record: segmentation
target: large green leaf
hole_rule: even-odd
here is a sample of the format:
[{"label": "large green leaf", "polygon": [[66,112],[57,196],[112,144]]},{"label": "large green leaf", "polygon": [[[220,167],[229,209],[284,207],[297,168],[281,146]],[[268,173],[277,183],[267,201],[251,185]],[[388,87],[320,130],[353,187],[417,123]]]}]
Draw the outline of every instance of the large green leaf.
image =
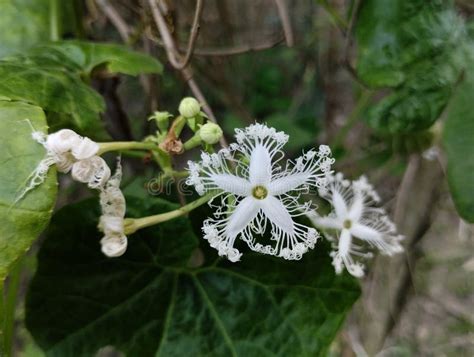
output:
[{"label": "large green leaf", "polygon": [[412,132],[427,129],[436,121],[447,104],[453,88],[464,65],[463,44],[466,38],[464,22],[456,13],[454,6],[449,1],[437,0],[428,1],[422,0],[368,0],[363,3],[356,29],[356,35],[358,44],[357,71],[360,78],[367,84],[373,87],[388,87],[393,89],[369,111],[367,117],[369,124],[377,130],[394,133]]},{"label": "large green leaf", "polygon": [[398,39],[400,20],[401,4],[398,0],[386,1],[368,0],[363,2],[356,28],[356,33],[358,48],[357,68],[358,74],[366,83],[376,87],[383,86],[395,86],[401,83],[404,79],[404,75],[399,68],[400,64],[395,62],[394,58],[400,50],[400,45]]},{"label": "large green leaf", "polygon": [[453,97],[448,110],[443,137],[443,142],[446,152],[448,161],[447,168],[447,176],[450,189],[454,202],[459,213],[465,220],[474,223],[474,112],[472,105],[474,98],[474,69],[467,72],[464,80],[459,86]]},{"label": "large green leaf", "polygon": [[[27,326],[40,346],[51,356],[74,356],[93,355],[99,348],[110,345],[131,356],[211,356],[237,355],[244,356],[325,356],[329,346],[350,307],[359,296],[359,288],[353,279],[345,275],[341,277],[335,276],[325,245],[320,243],[316,249],[297,262],[289,262],[257,254],[245,253],[241,262],[234,264],[219,260],[194,269],[188,266],[188,262],[198,243],[186,218],[180,218],[136,233],[129,238],[129,248],[123,257],[110,259],[101,255],[97,228],[97,202],[93,200],[66,207],[55,215],[39,254],[38,269],[27,295]],[[172,209],[177,206],[158,199],[149,204],[136,198],[127,198],[128,215],[138,216]]]},{"label": "large green leaf", "polygon": [[31,46],[49,39],[49,0],[0,0],[0,57],[17,51],[26,49]]},{"label": "large green leaf", "polygon": [[135,75],[139,73],[161,72],[162,66],[158,61],[147,55],[132,51],[124,46],[73,41],[65,41],[35,47],[24,53],[8,57],[0,62],[0,96],[23,101],[40,106],[48,112],[48,121],[56,128],[66,126],[77,130],[84,134],[92,136],[97,139],[103,139],[99,114],[105,110],[105,104],[101,96],[91,88],[83,81],[83,77],[89,77],[95,68],[105,66],[109,71]]},{"label": "large green leaf", "polygon": [[70,73],[68,71],[58,68],[43,68],[33,64],[29,65],[15,62],[17,61],[0,61],[0,96],[4,96],[12,99],[26,102],[39,106],[49,112],[53,112],[70,116],[73,120],[74,127],[85,132],[92,127],[96,127],[99,120],[99,113],[105,109],[105,105],[103,100],[100,95],[91,88],[82,82],[78,75]]},{"label": "large green leaf", "polygon": [[96,67],[104,65],[110,73],[121,73],[131,75],[136,75],[144,73],[161,73],[163,69],[162,64],[157,60],[149,55],[131,50],[126,46],[114,44],[98,43],[79,41],[66,41],[52,44],[49,47],[57,50],[64,54],[86,72],[91,73]]},{"label": "large green leaf", "polygon": [[105,67],[110,73],[121,73],[135,76],[142,73],[161,73],[163,68],[161,63],[154,58],[146,54],[134,51],[123,45],[90,42],[71,40],[67,41],[54,42],[34,47],[27,52],[10,57],[11,59],[43,67],[54,67],[65,68],[73,72],[78,72],[90,76],[93,70],[99,67]]},{"label": "large green leaf", "polygon": [[15,102],[0,101],[0,231],[0,283],[2,283],[9,269],[16,260],[27,251],[30,246],[46,226],[51,216],[57,189],[56,175],[54,169],[51,170],[45,183],[28,193],[23,199],[16,203],[15,202],[27,182],[28,178],[45,154],[43,147],[32,139],[32,125],[35,129],[46,132],[47,128],[44,112],[40,108],[23,103]]},{"label": "large green leaf", "polygon": [[50,68],[44,68],[34,65],[30,65],[18,64],[13,61],[0,61],[0,75],[2,79],[0,83],[0,94],[12,99],[23,101],[37,105],[49,112],[70,116],[73,120],[72,125],[81,130],[86,130],[93,126],[97,127],[99,119],[99,113],[105,110],[105,105],[101,96],[91,88],[82,82],[78,76],[62,69]]}]

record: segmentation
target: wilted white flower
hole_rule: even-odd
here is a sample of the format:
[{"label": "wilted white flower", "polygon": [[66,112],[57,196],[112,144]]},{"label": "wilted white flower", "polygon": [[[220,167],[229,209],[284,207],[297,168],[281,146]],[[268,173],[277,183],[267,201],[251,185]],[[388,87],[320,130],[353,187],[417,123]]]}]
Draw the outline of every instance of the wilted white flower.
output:
[{"label": "wilted white flower", "polygon": [[100,193],[100,203],[102,214],[100,218],[98,227],[100,231],[104,233],[104,237],[100,241],[102,247],[102,251],[106,256],[113,257],[117,257],[123,255],[125,252],[128,244],[128,240],[124,233],[124,220],[126,208],[126,204],[124,196],[120,188],[122,173],[120,162],[118,162],[115,174],[107,182],[104,189]]},{"label": "wilted white flower", "polygon": [[353,259],[354,257],[369,258],[373,254],[364,250],[364,246],[355,244],[353,240],[354,238],[367,243],[371,246],[377,248],[382,254],[389,255],[403,251],[400,241],[404,238],[396,233],[396,228],[383,209],[373,206],[380,201],[379,196],[364,176],[355,181],[346,180],[340,172],[335,175],[328,175],[327,180],[328,186],[319,190],[319,194],[331,203],[334,209],[330,215],[322,217],[313,212],[307,215],[315,225],[322,228],[338,230],[338,242],[334,245],[335,250],[331,254],[336,272],[341,273],[344,267],[354,276],[361,278],[364,274],[364,267],[362,263]]},{"label": "wilted white flower", "polygon": [[[203,225],[204,238],[223,256],[234,262],[240,260],[241,254],[233,245],[237,237],[245,241],[251,250],[281,257],[289,260],[300,259],[309,248],[313,248],[319,235],[316,230],[294,221],[295,217],[303,214],[309,210],[311,203],[300,204],[298,200],[301,193],[311,187],[322,187],[325,183],[325,176],[334,160],[329,157],[330,149],[326,146],[320,146],[319,151],[309,151],[297,159],[294,163],[290,162],[283,169],[276,164],[284,157],[281,149],[289,139],[285,132],[279,132],[262,124],[254,124],[242,130],[236,128],[236,138],[237,142],[215,154],[202,153],[200,163],[189,162],[189,176],[186,184],[193,185],[200,195],[215,191],[221,202],[212,218],[207,219]],[[256,241],[254,235],[263,235],[267,230],[270,225],[270,234],[273,244],[263,244]]]},{"label": "wilted white flower", "polygon": [[106,162],[100,157],[96,155],[99,149],[99,145],[87,137],[83,137],[69,129],[63,129],[48,135],[38,131],[32,133],[33,139],[44,146],[46,150],[46,156],[38,165],[34,172],[30,175],[27,186],[17,199],[18,202],[27,192],[44,182],[50,167],[55,164],[58,171],[64,173],[72,172],[72,178],[80,182],[87,183],[90,188],[100,189],[110,177],[110,170]]},{"label": "wilted white flower", "polygon": [[72,166],[71,175],[74,180],[84,183],[87,183],[89,187],[95,189],[99,189],[105,185],[111,174],[110,169],[105,161],[101,157],[97,156],[92,156],[92,157],[75,162]]}]

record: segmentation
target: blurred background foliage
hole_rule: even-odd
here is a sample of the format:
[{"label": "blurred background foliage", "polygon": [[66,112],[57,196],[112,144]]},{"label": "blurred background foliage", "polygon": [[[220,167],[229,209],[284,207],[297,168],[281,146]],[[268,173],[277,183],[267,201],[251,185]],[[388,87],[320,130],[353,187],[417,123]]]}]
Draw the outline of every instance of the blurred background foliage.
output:
[{"label": "blurred background foliage", "polygon": [[[44,109],[51,131],[68,126],[97,140],[139,140],[156,129],[145,119],[155,110],[175,111],[182,97],[201,93],[209,105],[203,109],[215,116],[230,140],[234,129],[261,120],[291,135],[288,149],[292,154],[320,143],[330,144],[337,159],[336,168],[353,178],[365,173],[376,185],[403,234],[407,235],[405,256],[389,261],[378,257],[362,287],[363,295],[328,352],[336,356],[366,355],[403,356],[468,356],[473,354],[473,241],[471,224],[474,220],[474,36],[474,4],[469,0],[304,0],[299,2],[266,0],[205,0],[197,38],[190,63],[182,70],[168,62],[169,52],[146,0],[0,0],[0,99],[25,102]],[[164,1],[158,2],[179,54],[184,57],[195,12],[196,0]],[[144,193],[144,182],[159,174],[146,158],[141,163],[127,158],[125,183],[131,182],[129,191]],[[24,327],[24,307],[20,301],[16,309],[15,356],[42,355]],[[63,178],[58,208],[90,195]],[[32,253],[22,274],[19,297],[23,297],[35,267]],[[176,158],[175,166],[182,167],[187,158]]]}]

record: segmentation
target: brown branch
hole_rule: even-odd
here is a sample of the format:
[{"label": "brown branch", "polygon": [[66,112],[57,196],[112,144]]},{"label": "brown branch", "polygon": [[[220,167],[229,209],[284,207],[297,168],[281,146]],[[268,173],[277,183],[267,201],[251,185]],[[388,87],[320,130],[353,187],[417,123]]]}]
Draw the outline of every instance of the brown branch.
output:
[{"label": "brown branch", "polygon": [[[265,43],[258,45],[253,45],[245,44],[237,46],[222,47],[216,48],[195,48],[193,52],[193,56],[199,56],[220,57],[236,55],[242,54],[250,52],[256,52],[273,48],[279,45],[285,41],[284,36],[274,41]],[[149,30],[146,33],[149,40],[162,47],[164,47],[164,42],[152,35]],[[186,50],[178,46],[178,52],[183,52]]]},{"label": "brown branch", "polygon": [[185,57],[181,64],[182,68],[186,67],[190,60],[194,50],[197,38],[199,31],[199,23],[203,7],[203,0],[197,0],[195,14],[191,30],[190,37]]},{"label": "brown branch", "polygon": [[122,18],[115,8],[110,4],[108,0],[95,0],[97,4],[101,10],[114,26],[116,28],[124,42],[128,42],[129,40],[131,31],[127,23]]},{"label": "brown branch", "polygon": [[[196,98],[202,105],[204,110],[212,122],[217,122],[216,118],[212,110],[204,96],[199,86],[193,78],[193,73],[189,65],[181,67],[182,62],[174,40],[172,37],[162,13],[155,0],[147,0],[151,9],[153,18],[164,43],[164,47],[170,62],[173,67],[181,72],[185,80]],[[220,141],[221,146],[227,147],[227,142],[223,136]]]},{"label": "brown branch", "polygon": [[157,26],[163,41],[169,61],[175,69],[182,70],[189,64],[195,45],[199,30],[199,22],[203,6],[203,0],[197,0],[196,9],[187,50],[184,59],[181,59],[174,41],[169,30],[165,20],[155,0],[149,0],[149,4],[152,11],[153,18]]},{"label": "brown branch", "polygon": [[294,44],[294,37],[292,29],[291,22],[287,9],[286,5],[285,0],[274,0],[278,10],[279,16],[282,22],[282,25],[285,36],[287,46],[291,48]]},{"label": "brown branch", "polygon": [[371,272],[371,278],[364,287],[364,292],[361,302],[353,312],[355,326],[365,326],[359,330],[366,349],[369,355],[374,355],[382,349],[386,339],[399,321],[407,300],[414,288],[412,272],[420,255],[420,248],[419,243],[431,226],[433,212],[439,199],[439,188],[443,178],[442,171],[437,163],[421,159],[419,155],[412,155],[397,195],[397,206],[395,214],[395,221],[399,232],[405,236],[403,243],[406,253],[388,257],[378,256],[374,262]]}]

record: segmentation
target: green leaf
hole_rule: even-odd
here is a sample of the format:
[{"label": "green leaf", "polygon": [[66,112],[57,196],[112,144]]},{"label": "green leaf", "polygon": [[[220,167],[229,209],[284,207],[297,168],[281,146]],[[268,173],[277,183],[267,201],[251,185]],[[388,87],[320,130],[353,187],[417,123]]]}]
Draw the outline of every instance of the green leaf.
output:
[{"label": "green leaf", "polygon": [[104,68],[112,73],[121,73],[135,76],[142,73],[161,73],[163,68],[160,62],[154,58],[146,54],[134,51],[123,45],[90,42],[71,40],[70,41],[54,42],[34,47],[25,53],[15,55],[7,58],[8,60],[17,61],[28,64],[33,64],[42,67],[64,68],[72,72],[76,72],[90,77],[95,69],[100,68]]},{"label": "green leaf", "polygon": [[456,207],[461,217],[474,224],[474,112],[472,109],[472,104],[474,96],[474,71],[471,70],[466,73],[464,80],[454,94],[449,106],[445,125],[444,129],[443,142],[447,157],[447,177],[450,190]]},{"label": "green leaf", "polygon": [[42,41],[47,41],[49,38],[49,0],[0,0],[0,57],[19,51],[24,50]]},{"label": "green leaf", "polygon": [[110,73],[121,73],[135,76],[144,73],[162,73],[163,67],[159,61],[149,55],[131,50],[127,47],[122,45],[79,41],[65,41],[58,43],[54,43],[46,47],[55,49],[62,53],[84,71],[89,74],[96,68],[100,66],[105,66]]},{"label": "green leaf", "polygon": [[372,107],[367,116],[368,123],[380,132],[405,133],[427,129],[437,120],[447,104],[455,84],[465,64],[464,45],[466,38],[465,24],[450,2],[439,0],[430,1],[418,0],[368,0],[363,3],[356,29],[356,35],[358,44],[357,71],[360,78],[368,85],[374,87],[388,87],[392,89],[386,96]]},{"label": "green leaf", "polygon": [[368,84],[375,87],[391,86],[395,86],[401,83],[404,79],[404,75],[401,71],[398,64],[393,60],[400,48],[398,39],[401,8],[401,2],[396,0],[368,0],[363,2],[356,28],[356,35],[358,47],[357,68],[358,75]]},{"label": "green leaf", "polygon": [[[51,356],[69,356],[92,355],[101,347],[112,346],[130,356],[198,356],[223,355],[256,356],[260,355],[285,356],[325,356],[329,346],[349,309],[359,295],[357,283],[347,275],[335,277],[326,246],[321,243],[300,261],[292,262],[247,252],[240,263],[235,264],[220,260],[208,263],[199,268],[190,268],[187,263],[198,243],[187,218],[179,218],[139,232],[129,237],[129,248],[123,257],[110,259],[101,255],[97,228],[97,202],[89,200],[63,209],[55,215],[39,254],[38,270],[32,282],[27,298],[27,326],[38,344]],[[158,199],[150,203],[139,199],[127,198],[128,215],[138,216],[171,210],[177,206]]]},{"label": "green leaf", "polygon": [[93,132],[100,122],[99,113],[105,110],[105,105],[101,96],[80,80],[79,76],[62,69],[49,67],[43,68],[33,64],[18,63],[14,61],[0,61],[0,96],[4,96],[15,100],[22,101],[36,105],[49,112],[57,113],[61,115],[66,115],[72,118],[72,125],[83,133]]},{"label": "green leaf", "polygon": [[0,283],[4,280],[12,264],[26,251],[47,225],[51,216],[57,190],[56,175],[54,169],[51,169],[46,182],[29,193],[19,202],[15,203],[18,195],[26,185],[28,177],[34,170],[45,154],[43,147],[32,139],[32,128],[29,123],[37,130],[46,132],[47,128],[44,112],[40,108],[23,103],[0,101],[0,183],[0,223]]},{"label": "green leaf", "polygon": [[285,148],[287,151],[294,152],[314,143],[314,133],[308,128],[304,129],[299,125],[297,121],[289,118],[284,114],[276,114],[267,118],[266,121],[268,125],[277,129],[283,131],[288,134],[290,138]]},{"label": "green leaf", "polygon": [[135,75],[142,73],[159,73],[162,69],[161,64],[152,57],[130,50],[124,46],[73,41],[64,41],[35,47],[24,53],[8,57],[0,62],[0,96],[23,101],[40,106],[48,112],[48,119],[54,130],[65,126],[79,131],[96,139],[104,139],[105,135],[101,126],[99,114],[105,110],[105,103],[101,96],[86,84],[81,78],[89,77],[94,69],[105,66],[109,71]]}]

